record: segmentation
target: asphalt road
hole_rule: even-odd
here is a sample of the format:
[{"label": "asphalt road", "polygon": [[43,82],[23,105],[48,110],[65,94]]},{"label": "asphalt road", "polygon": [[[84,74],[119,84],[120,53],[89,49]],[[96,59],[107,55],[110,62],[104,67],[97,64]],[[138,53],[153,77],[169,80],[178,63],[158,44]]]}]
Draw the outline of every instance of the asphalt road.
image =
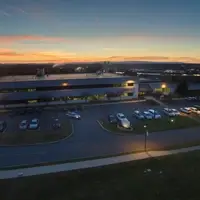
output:
[{"label": "asphalt road", "polygon": [[[34,164],[38,163],[72,159],[87,157],[99,156],[133,151],[137,148],[144,148],[144,136],[142,135],[122,136],[109,133],[101,129],[101,128],[96,121],[97,120],[106,116],[110,113],[123,112],[129,119],[131,116],[131,110],[138,107],[141,111],[152,107],[159,110],[160,106],[149,106],[142,103],[133,103],[125,104],[120,104],[97,106],[89,107],[81,113],[82,117],[82,120],[73,120],[74,128],[74,132],[73,136],[66,140],[53,144],[47,144],[35,146],[7,147],[0,147],[0,167],[3,167],[17,165]],[[171,145],[188,141],[200,140],[200,128],[192,128],[194,129],[175,130],[159,133],[151,133],[148,137],[148,147],[163,146]],[[45,111],[39,116],[35,116],[35,114],[31,114],[28,116],[23,116],[15,117],[10,121],[7,115],[0,116],[1,119],[6,119],[8,122],[8,128],[13,131],[17,129],[18,123],[21,119],[27,119],[37,117],[41,119],[41,128],[48,128],[50,124],[50,120],[54,117],[59,116],[59,118],[66,117],[63,112]],[[15,124],[15,126],[11,125]]]}]

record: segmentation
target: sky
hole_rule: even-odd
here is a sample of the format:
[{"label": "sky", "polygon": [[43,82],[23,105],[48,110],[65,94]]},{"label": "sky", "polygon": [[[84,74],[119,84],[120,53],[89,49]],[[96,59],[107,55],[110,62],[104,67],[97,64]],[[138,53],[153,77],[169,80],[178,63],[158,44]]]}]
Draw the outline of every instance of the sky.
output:
[{"label": "sky", "polygon": [[140,61],[191,62],[200,63],[200,1],[198,0],[0,0],[0,63],[43,62],[60,63],[64,62],[123,61]]}]

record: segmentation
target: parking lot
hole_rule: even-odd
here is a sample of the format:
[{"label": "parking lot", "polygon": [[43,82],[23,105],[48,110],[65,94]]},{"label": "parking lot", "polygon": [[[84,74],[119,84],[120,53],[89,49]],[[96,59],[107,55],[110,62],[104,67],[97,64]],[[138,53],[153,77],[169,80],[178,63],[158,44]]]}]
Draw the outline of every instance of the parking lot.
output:
[{"label": "parking lot", "polygon": [[[0,155],[1,161],[0,167],[7,166],[25,164],[32,164],[42,162],[46,162],[78,158],[83,158],[93,156],[111,155],[123,152],[130,152],[144,147],[144,135],[128,135],[124,137],[114,134],[109,134],[101,128],[97,121],[102,118],[107,119],[108,114],[114,114],[118,112],[122,112],[129,118],[136,122],[136,119],[131,116],[134,108],[142,110],[153,108],[161,112],[162,108],[159,106],[154,106],[141,103],[133,103],[122,103],[118,104],[87,106],[84,110],[80,112],[82,119],[78,120],[73,119],[71,120],[74,126],[74,134],[66,140],[61,141],[61,142],[48,145],[41,145],[14,147],[0,147]],[[40,133],[44,130],[50,130],[52,121],[52,117],[59,117],[63,124],[67,120],[66,111],[59,109],[55,109],[53,110],[43,111],[40,115],[33,113],[16,116],[12,118],[7,114],[0,114],[0,120],[5,120],[9,126],[4,134],[12,134],[19,129],[19,122],[24,119],[31,119],[37,117],[40,119]],[[155,147],[159,146],[160,147],[175,144],[192,141],[200,139],[199,128],[195,128],[191,133],[186,130],[180,130],[156,133],[157,134],[149,134],[148,141],[148,146]],[[28,134],[28,130],[23,133]],[[177,108],[179,106],[171,106]]]},{"label": "parking lot", "polygon": [[[67,131],[69,131],[65,129],[66,133],[63,132],[64,128],[67,129],[69,119],[66,117],[64,112],[56,111],[45,111],[45,110],[40,113],[34,111],[34,110],[31,112],[27,112],[27,110],[22,110],[24,111],[20,113],[16,110],[12,110],[14,111],[6,113],[1,113],[0,116],[0,121],[5,121],[6,123],[6,127],[5,129],[1,134],[0,140],[1,144],[26,144],[26,140],[28,144],[32,143],[31,140],[31,136],[33,139],[33,143],[50,141],[55,139],[60,139],[66,135],[67,137]],[[39,124],[38,128],[33,128],[35,129],[30,130],[29,126],[31,122],[34,118],[39,120]],[[27,120],[27,127],[23,129],[21,127],[20,129],[20,124],[23,120]],[[60,131],[56,130],[54,126],[56,122],[60,124],[61,124],[61,126]],[[20,137],[22,141],[20,143]],[[16,138],[18,135],[19,139]],[[57,119],[58,121],[54,120]]]},{"label": "parking lot", "polygon": [[[74,125],[74,137],[78,136],[81,137],[89,135],[92,136],[91,132],[100,132],[98,125],[97,120],[102,119],[107,119],[108,115],[111,114],[122,113],[129,119],[132,124],[136,123],[139,121],[133,116],[133,112],[136,108],[142,112],[149,109],[153,109],[157,110],[162,117],[167,117],[163,111],[163,107],[156,105],[149,105],[146,103],[141,102],[135,103],[126,103],[102,105],[91,106],[87,106],[84,110],[79,112],[81,116],[81,120],[71,120]],[[48,133],[52,128],[53,119],[58,118],[62,124],[69,118],[65,115],[67,111],[64,111],[64,109],[55,109],[53,110],[43,110],[41,113],[33,112],[15,115],[13,116],[8,113],[0,113],[0,120],[6,121],[7,125],[5,132],[7,134],[14,134],[19,131],[19,125],[22,120],[28,120],[29,122],[34,118],[38,118],[40,122],[39,130]],[[169,104],[168,103],[169,107],[178,109],[185,106],[192,106],[199,103],[197,102],[190,102],[183,100],[180,101],[174,101]],[[84,131],[84,135],[80,133]],[[16,110],[13,111],[16,112]],[[97,134],[92,134],[95,135]]]}]

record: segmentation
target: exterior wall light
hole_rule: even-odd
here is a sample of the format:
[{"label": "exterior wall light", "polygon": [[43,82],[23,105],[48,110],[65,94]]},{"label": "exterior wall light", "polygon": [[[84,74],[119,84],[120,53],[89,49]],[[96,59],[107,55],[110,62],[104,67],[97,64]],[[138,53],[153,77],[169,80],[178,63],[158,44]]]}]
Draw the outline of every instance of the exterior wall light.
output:
[{"label": "exterior wall light", "polygon": [[67,86],[68,84],[67,83],[63,83],[62,86]]}]

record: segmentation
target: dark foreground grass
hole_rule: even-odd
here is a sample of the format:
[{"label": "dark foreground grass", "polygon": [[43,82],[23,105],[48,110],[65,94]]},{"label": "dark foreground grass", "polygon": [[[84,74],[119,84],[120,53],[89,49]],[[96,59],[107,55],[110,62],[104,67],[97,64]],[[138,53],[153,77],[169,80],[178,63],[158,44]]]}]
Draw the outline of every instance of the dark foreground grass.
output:
[{"label": "dark foreground grass", "polygon": [[148,126],[147,127],[148,132],[156,132],[168,130],[179,129],[189,128],[193,127],[198,126],[200,125],[200,122],[185,116],[178,116],[174,118],[173,117],[173,122],[171,122],[171,119],[166,117],[160,119],[154,120],[141,120],[139,121],[135,124],[133,124],[133,130],[132,132],[128,131],[119,130],[115,124],[110,124],[108,121],[104,120],[99,120],[99,121],[106,129],[112,131],[110,132],[123,133],[131,134],[129,133],[144,134],[145,132],[144,125]]},{"label": "dark foreground grass", "polygon": [[[0,195],[0,199],[5,200],[36,200],[65,200],[63,199],[72,200],[86,200],[90,199],[101,200],[115,200],[119,199],[134,200],[132,199],[143,200],[147,199],[154,200],[167,200],[171,199],[190,200],[200,200],[199,184],[200,176],[199,170],[200,166],[200,154],[199,150],[194,152],[169,156],[157,159],[151,158],[144,160],[98,168],[62,173],[29,177],[25,178],[20,178],[13,180],[8,180],[0,181],[0,186],[1,190]],[[144,172],[148,170],[150,172]]]},{"label": "dark foreground grass", "polygon": [[56,130],[51,129],[51,130],[42,131],[38,130],[30,130],[20,131],[20,130],[13,133],[9,133],[7,132],[0,134],[0,145],[22,145],[40,143],[51,142],[59,140],[64,138],[68,136],[72,133],[72,125],[70,121],[69,120],[65,120],[61,125],[61,128]]}]

